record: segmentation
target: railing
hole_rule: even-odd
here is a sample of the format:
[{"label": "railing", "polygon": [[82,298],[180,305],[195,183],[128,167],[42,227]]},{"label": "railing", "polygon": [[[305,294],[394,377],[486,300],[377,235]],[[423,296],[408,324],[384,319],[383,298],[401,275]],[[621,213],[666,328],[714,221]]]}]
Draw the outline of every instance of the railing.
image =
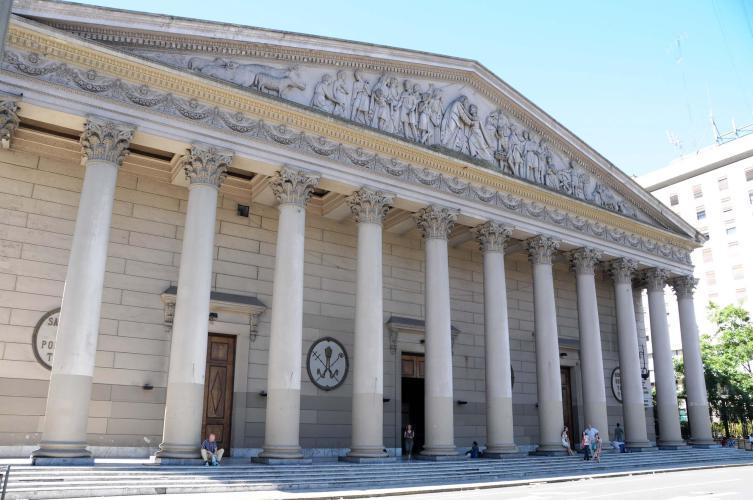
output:
[{"label": "railing", "polygon": [[7,487],[8,479],[10,472],[11,467],[10,465],[6,465],[1,477],[2,479],[2,485],[0,488],[0,500],[4,500]]}]

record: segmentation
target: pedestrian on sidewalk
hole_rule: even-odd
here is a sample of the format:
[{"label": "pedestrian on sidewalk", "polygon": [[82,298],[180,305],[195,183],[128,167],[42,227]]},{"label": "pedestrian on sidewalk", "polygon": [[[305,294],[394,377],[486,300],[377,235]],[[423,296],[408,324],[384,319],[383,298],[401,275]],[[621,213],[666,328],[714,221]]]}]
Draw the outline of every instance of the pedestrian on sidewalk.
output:
[{"label": "pedestrian on sidewalk", "polygon": [[598,429],[594,427],[589,423],[586,428],[586,431],[588,435],[589,439],[591,454],[592,458],[595,452],[596,440],[596,436],[598,433]]},{"label": "pedestrian on sidewalk", "polygon": [[602,452],[602,440],[598,432],[597,432],[595,436],[595,449],[594,453],[593,458],[596,463],[600,463],[600,459]]},{"label": "pedestrian on sidewalk", "polygon": [[612,443],[613,447],[621,453],[625,453],[624,431],[621,427],[619,422],[617,422],[614,432],[614,437]]},{"label": "pedestrian on sidewalk", "polygon": [[403,435],[404,441],[404,445],[409,461],[412,459],[412,454],[414,443],[415,433],[411,424],[407,424],[406,428]]},{"label": "pedestrian on sidewalk", "polygon": [[567,425],[563,429],[561,436],[561,440],[563,448],[565,448],[569,456],[571,456],[575,455],[575,453],[572,449],[569,438],[568,429]]},{"label": "pedestrian on sidewalk", "polygon": [[591,449],[590,446],[590,442],[589,435],[585,429],[582,434],[581,443],[581,449],[584,454],[584,460],[589,462],[590,458],[590,453]]}]

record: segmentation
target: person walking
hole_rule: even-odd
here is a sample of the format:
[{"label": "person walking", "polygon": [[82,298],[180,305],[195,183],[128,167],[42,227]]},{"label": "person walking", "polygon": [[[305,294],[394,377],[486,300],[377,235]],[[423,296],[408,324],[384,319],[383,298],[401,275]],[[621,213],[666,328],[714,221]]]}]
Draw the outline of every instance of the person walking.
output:
[{"label": "person walking", "polygon": [[414,444],[415,434],[411,424],[407,424],[406,428],[403,435],[405,449],[408,456],[409,462],[412,458],[412,453]]},{"label": "person walking", "polygon": [[569,456],[572,456],[576,453],[572,449],[571,444],[569,439],[568,428],[566,425],[563,429],[561,436],[561,442],[563,447],[567,452]]},{"label": "person walking", "polygon": [[602,451],[602,441],[600,436],[598,432],[597,432],[595,436],[594,451],[593,458],[596,463],[600,463],[600,459]]},{"label": "person walking", "polygon": [[589,461],[591,457],[590,456],[591,449],[590,445],[590,441],[588,433],[585,429],[582,434],[581,443],[581,449],[584,454],[584,460]]},{"label": "person walking", "polygon": [[624,431],[619,422],[617,422],[614,432],[614,438],[612,443],[613,447],[621,453],[625,453]]}]

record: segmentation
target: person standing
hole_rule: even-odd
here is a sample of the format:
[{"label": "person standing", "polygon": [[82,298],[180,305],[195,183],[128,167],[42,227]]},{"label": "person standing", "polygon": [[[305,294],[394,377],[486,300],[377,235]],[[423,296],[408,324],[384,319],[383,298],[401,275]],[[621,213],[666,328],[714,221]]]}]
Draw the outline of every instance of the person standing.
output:
[{"label": "person standing", "polygon": [[600,458],[602,451],[602,441],[600,436],[598,432],[595,434],[595,438],[594,451],[593,458],[596,463],[600,463]]},{"label": "person standing", "polygon": [[624,431],[621,427],[619,422],[617,422],[614,432],[613,447],[623,453],[625,452]]},{"label": "person standing", "polygon": [[584,454],[584,460],[586,461],[590,460],[590,453],[591,451],[589,434],[585,429],[582,434],[581,443],[581,449]]},{"label": "person standing", "polygon": [[588,435],[589,439],[590,446],[591,456],[593,456],[595,452],[596,442],[596,435],[599,433],[598,429],[594,427],[590,424],[587,424],[586,431]]},{"label": "person standing", "polygon": [[407,424],[406,428],[403,435],[404,441],[405,450],[408,455],[408,459],[411,460],[412,456],[413,444],[414,446],[415,433],[413,429],[411,424]]}]

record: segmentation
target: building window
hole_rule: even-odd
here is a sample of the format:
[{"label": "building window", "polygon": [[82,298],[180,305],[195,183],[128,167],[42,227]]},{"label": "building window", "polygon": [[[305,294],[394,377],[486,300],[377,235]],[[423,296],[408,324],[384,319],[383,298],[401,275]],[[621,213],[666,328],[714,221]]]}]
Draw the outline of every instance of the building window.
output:
[{"label": "building window", "polygon": [[736,227],[734,226],[730,226],[726,228],[726,235],[728,236],[732,236],[736,234]]},{"label": "building window", "polygon": [[716,279],[715,272],[711,271],[712,272],[707,272],[705,276],[706,285],[710,287],[715,286],[716,286]]},{"label": "building window", "polygon": [[753,204],[753,191],[750,191],[749,194],[749,203],[752,204]]},{"label": "building window", "polygon": [[712,250],[709,248],[705,248],[702,253],[703,257],[703,262],[705,263],[709,263],[713,261],[713,257]]},{"label": "building window", "polygon": [[705,209],[704,207],[698,207],[696,210],[696,214],[697,220],[703,220],[706,218],[706,214]]},{"label": "building window", "polygon": [[736,290],[736,297],[739,302],[744,302],[746,299],[746,290],[743,288]]},{"label": "building window", "polygon": [[727,190],[728,188],[728,180],[726,176],[718,179],[718,186],[720,191]]},{"label": "building window", "polygon": [[731,242],[728,244],[729,256],[730,258],[739,257],[739,246],[738,242]]},{"label": "building window", "polygon": [[745,172],[745,175],[746,181],[750,181],[753,180],[753,168],[749,169],[748,168]]},{"label": "building window", "polygon": [[722,212],[726,214],[727,214],[731,213],[733,208],[731,204],[727,204],[722,206]]},{"label": "building window", "polygon": [[738,263],[738,265],[733,266],[732,271],[733,279],[736,280],[740,280],[744,279],[744,270],[742,265]]},{"label": "building window", "polygon": [[670,204],[671,206],[675,206],[679,204],[679,198],[677,194],[674,194],[670,195]]},{"label": "building window", "polygon": [[693,186],[693,196],[696,200],[703,197],[703,193],[701,185],[697,185]]},{"label": "building window", "polygon": [[710,302],[714,302],[718,300],[718,293],[710,293],[708,296],[708,298]]}]

